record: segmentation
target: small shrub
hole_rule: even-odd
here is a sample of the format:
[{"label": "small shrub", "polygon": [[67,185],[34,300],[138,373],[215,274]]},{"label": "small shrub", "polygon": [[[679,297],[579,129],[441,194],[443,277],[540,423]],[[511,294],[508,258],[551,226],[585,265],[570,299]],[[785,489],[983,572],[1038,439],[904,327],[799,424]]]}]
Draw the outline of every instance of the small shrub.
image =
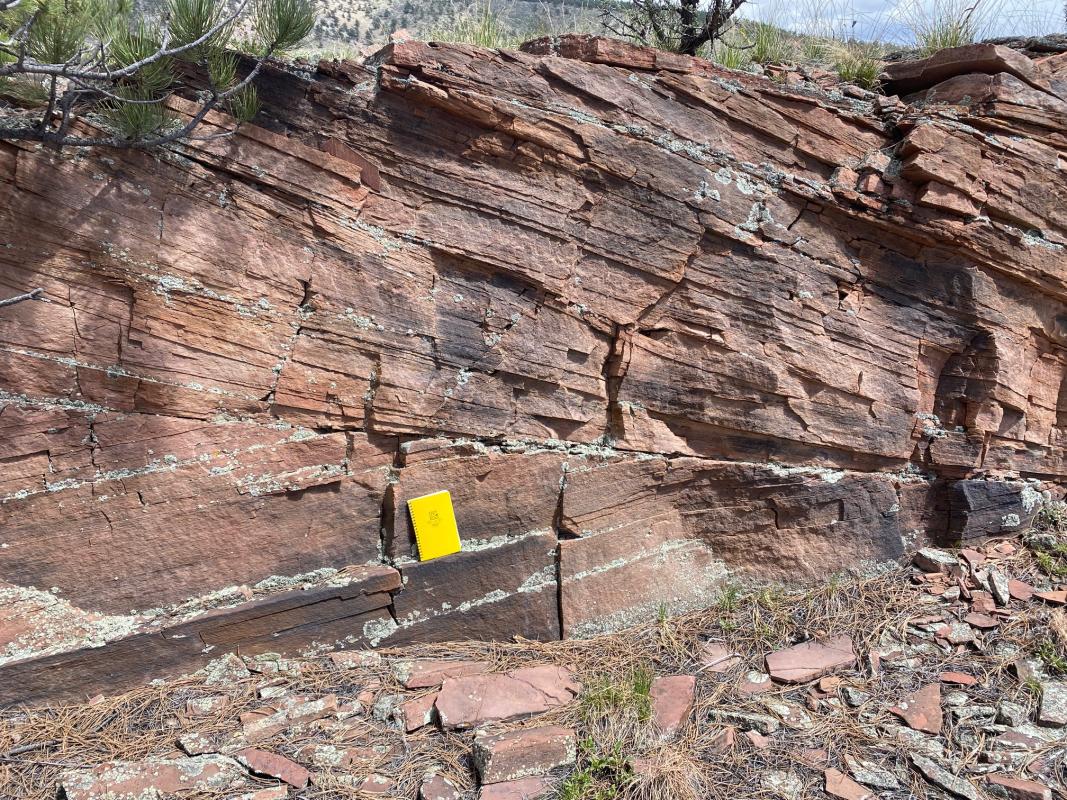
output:
[{"label": "small shrub", "polygon": [[788,39],[781,28],[766,22],[755,22],[747,33],[751,47],[750,60],[759,64],[778,64],[792,61],[792,48]]},{"label": "small shrub", "polygon": [[985,33],[993,16],[997,16],[998,0],[931,0],[931,2],[913,4],[906,22],[914,37],[918,48],[925,57],[942,49],[966,45],[975,42]]},{"label": "small shrub", "polygon": [[731,30],[728,34],[711,46],[707,56],[713,62],[728,69],[741,70],[748,68],[752,61],[748,47],[736,28]]},{"label": "small shrub", "polygon": [[615,800],[622,797],[631,777],[630,769],[622,753],[621,745],[617,744],[606,754],[600,753],[593,739],[587,738],[579,742],[579,764],[561,785],[558,791],[558,800]]},{"label": "small shrub", "polygon": [[1051,640],[1044,640],[1038,647],[1036,654],[1045,665],[1050,672],[1054,674],[1067,674],[1067,658],[1064,657],[1056,643]]},{"label": "small shrub", "polygon": [[742,596],[742,589],[740,585],[733,583],[727,583],[723,587],[716,605],[720,611],[725,614],[735,612],[739,606]]},{"label": "small shrub", "polygon": [[859,55],[849,54],[834,62],[834,69],[843,82],[852,83],[869,90],[875,89],[879,84],[879,75],[881,71],[881,62],[867,55]]},{"label": "small shrub", "polygon": [[622,681],[616,676],[602,676],[591,681],[583,693],[581,701],[583,713],[587,721],[606,716],[616,717],[629,713],[640,723],[648,722],[651,718],[652,709],[651,690],[654,673],[652,669],[646,666],[638,666]]}]

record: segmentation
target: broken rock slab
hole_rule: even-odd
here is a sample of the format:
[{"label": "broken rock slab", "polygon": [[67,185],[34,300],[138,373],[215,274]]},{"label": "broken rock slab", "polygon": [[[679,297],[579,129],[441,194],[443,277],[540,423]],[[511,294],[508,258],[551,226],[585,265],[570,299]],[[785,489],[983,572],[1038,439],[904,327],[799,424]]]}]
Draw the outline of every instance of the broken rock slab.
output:
[{"label": "broken rock slab", "polygon": [[888,64],[881,76],[886,94],[906,95],[923,89],[932,87],[952,77],[977,73],[992,74],[1007,73],[1041,89],[1033,64],[1029,58],[1005,46],[989,44],[972,44],[964,46],[944,49],[925,59],[902,61]]},{"label": "broken rock slab", "polygon": [[920,773],[932,784],[948,792],[965,800],[981,800],[977,789],[968,781],[953,774],[928,757],[912,753],[910,757],[913,764]]},{"label": "broken rock slab", "polygon": [[453,783],[442,775],[436,774],[424,778],[419,790],[418,800],[462,800],[463,795]]},{"label": "broken rock slab", "polygon": [[485,661],[439,660],[415,660],[401,661],[394,665],[394,675],[407,689],[417,689],[438,687],[446,679],[486,673],[490,670],[491,664]]},{"label": "broken rock slab", "polygon": [[244,764],[254,773],[275,778],[298,789],[306,787],[310,778],[310,772],[303,766],[279,754],[266,751],[256,748],[246,748],[238,753],[237,759]]},{"label": "broken rock slab", "polygon": [[823,643],[816,641],[805,642],[771,654],[766,657],[767,671],[774,680],[784,683],[802,683],[816,679],[832,672],[846,669],[855,665],[856,657],[851,639],[845,636],[838,636]]},{"label": "broken rock slab", "polygon": [[160,795],[180,793],[215,793],[236,787],[246,775],[245,770],[233,759],[218,755],[209,755],[180,759],[153,759],[137,762],[111,762],[99,765],[89,770],[74,770],[63,772],[58,783],[68,800],[100,800],[104,798],[154,798]]},{"label": "broken rock slab", "polygon": [[652,683],[650,693],[652,705],[653,724],[662,737],[671,737],[684,725],[692,709],[695,695],[695,675],[679,675],[656,678]]},{"label": "broken rock slab", "polygon": [[406,733],[410,733],[433,722],[435,705],[437,694],[433,693],[402,703],[399,707],[399,713],[402,718]]},{"label": "broken rock slab", "polygon": [[1006,797],[1010,800],[1052,800],[1052,794],[1050,788],[1038,782],[994,774],[990,774],[987,778],[991,794]]},{"label": "broken rock slab", "polygon": [[547,665],[520,669],[504,674],[476,675],[444,680],[435,704],[442,727],[452,729],[466,729],[476,727],[486,722],[511,720],[540,713],[571,702],[580,692],[580,685],[565,668]]},{"label": "broken rock slab", "polygon": [[483,784],[500,783],[536,776],[543,776],[558,767],[575,763],[577,750],[574,729],[557,726],[545,726],[524,729],[493,735],[483,735],[475,738],[473,749],[473,761]]},{"label": "broken rock slab", "polygon": [[537,800],[548,797],[553,788],[553,781],[543,777],[531,777],[518,780],[486,785],[482,786],[478,796],[479,800]]},{"label": "broken rock slab", "polygon": [[835,769],[827,769],[824,773],[824,786],[826,794],[838,800],[872,800],[876,796],[863,786],[856,782],[840,771]]},{"label": "broken rock slab", "polygon": [[1037,717],[1038,726],[1060,728],[1067,725],[1067,684],[1058,682],[1042,683],[1041,699]]},{"label": "broken rock slab", "polygon": [[930,684],[909,695],[896,706],[890,708],[890,712],[901,718],[912,729],[932,734],[939,734],[941,730],[943,719],[941,704],[940,684]]}]

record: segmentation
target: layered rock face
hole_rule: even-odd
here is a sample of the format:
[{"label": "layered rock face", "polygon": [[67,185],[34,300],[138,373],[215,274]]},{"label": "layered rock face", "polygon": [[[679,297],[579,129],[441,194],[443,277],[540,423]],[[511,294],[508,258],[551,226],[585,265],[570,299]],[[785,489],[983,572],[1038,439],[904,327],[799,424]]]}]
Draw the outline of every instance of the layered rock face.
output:
[{"label": "layered rock face", "polygon": [[[0,310],[0,700],[7,703],[89,694],[198,664],[221,653],[387,645],[426,639],[581,636],[656,614],[707,606],[727,578],[794,579],[899,557],[913,542],[990,536],[1024,528],[1067,468],[1067,57],[1033,61],[1000,47],[947,59],[898,75],[900,99],[799,89],[608,40],[573,37],[532,42],[520,53],[414,43],[391,45],[368,64],[334,63],[267,74],[261,126],[162,153],[59,153],[0,143],[0,283],[8,294],[43,286],[46,300]],[[405,500],[443,488],[452,492],[465,551],[438,561],[417,563]]]}]

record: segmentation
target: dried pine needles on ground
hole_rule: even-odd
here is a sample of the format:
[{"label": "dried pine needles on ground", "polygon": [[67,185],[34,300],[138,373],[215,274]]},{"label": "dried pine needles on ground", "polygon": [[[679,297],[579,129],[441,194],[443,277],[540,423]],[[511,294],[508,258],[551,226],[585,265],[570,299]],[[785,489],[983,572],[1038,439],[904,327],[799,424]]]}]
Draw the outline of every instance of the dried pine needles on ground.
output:
[{"label": "dried pine needles on ground", "polygon": [[[475,731],[441,729],[430,722],[439,679],[412,681],[412,664],[429,671],[467,663],[468,672],[495,674],[545,664],[565,668],[582,687],[575,699],[526,718],[487,722],[482,733],[564,726],[576,731],[576,763],[553,770],[550,795],[565,800],[671,800],[836,797],[928,798],[993,796],[989,775],[1028,780],[1064,795],[1066,728],[1040,721],[1067,668],[1067,618],[1057,607],[1060,557],[1067,555],[1054,536],[1035,553],[1008,541],[955,557],[935,552],[918,561],[925,569],[895,568],[874,577],[838,577],[801,594],[769,587],[747,593],[727,586],[715,607],[702,612],[658,619],[619,633],[582,641],[430,644],[395,650],[298,660],[266,657],[220,660],[213,671],[82,704],[5,715],[0,732],[0,797],[53,798],[59,785],[101,763],[128,762],[120,789],[160,791],[166,797],[416,798],[428,774],[439,774],[467,798],[479,792],[471,755]],[[768,677],[766,655],[806,642],[839,641],[850,640],[856,661],[799,683],[781,683]],[[160,762],[187,763],[190,758],[218,759],[241,770],[237,783],[214,787],[167,776]],[[676,729],[664,735],[656,683],[665,676],[694,676],[695,690]],[[285,769],[263,768],[248,755],[248,747],[283,757]],[[922,725],[909,718],[936,694],[936,703]],[[83,783],[73,799],[97,796]]]}]

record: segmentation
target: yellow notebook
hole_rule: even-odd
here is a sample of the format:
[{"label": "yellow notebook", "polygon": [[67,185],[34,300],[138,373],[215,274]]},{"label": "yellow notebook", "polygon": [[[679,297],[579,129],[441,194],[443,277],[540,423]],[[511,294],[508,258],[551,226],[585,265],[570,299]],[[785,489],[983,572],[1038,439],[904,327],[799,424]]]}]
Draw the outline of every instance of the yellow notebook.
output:
[{"label": "yellow notebook", "polygon": [[420,561],[425,561],[461,551],[461,546],[457,525],[449,492],[445,490],[409,500],[408,506],[417,541]]}]

